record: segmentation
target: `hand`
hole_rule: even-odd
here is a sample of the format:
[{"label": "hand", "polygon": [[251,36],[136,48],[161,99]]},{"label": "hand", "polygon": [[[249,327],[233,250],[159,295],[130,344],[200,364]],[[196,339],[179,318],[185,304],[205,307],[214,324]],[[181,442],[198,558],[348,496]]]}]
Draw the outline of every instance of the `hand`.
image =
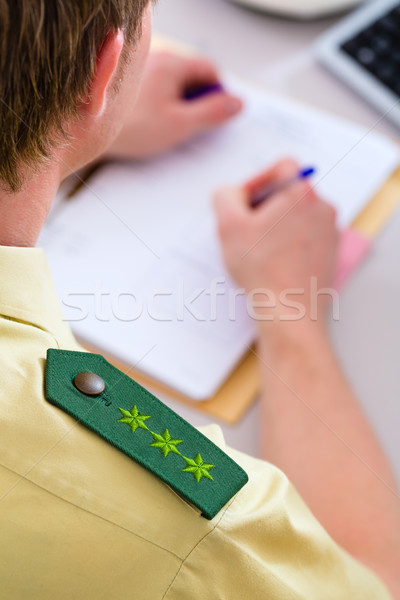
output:
[{"label": "hand", "polygon": [[[292,161],[287,160],[279,163],[272,169],[243,188],[225,188],[216,193],[215,202],[224,256],[227,266],[237,283],[245,289],[252,299],[255,312],[261,321],[292,321],[301,320],[307,315],[312,317],[312,297],[311,281],[313,277],[318,289],[330,287],[333,276],[338,238],[335,209],[318,198],[308,183],[299,180],[285,191],[277,194],[256,209],[249,208],[250,195],[268,185],[295,176],[300,167]],[[297,301],[302,308],[289,306]],[[261,288],[266,291],[254,293]]]},{"label": "hand", "polygon": [[196,57],[185,57],[165,52],[155,52],[149,56],[142,87],[138,101],[129,120],[109,150],[107,154],[114,157],[144,158],[161,153],[189,140],[200,133],[223,124],[242,110],[242,101],[226,92],[208,94],[200,99],[188,101],[183,98],[184,91],[193,84],[208,85],[219,81],[218,74],[213,65],[206,60]]}]

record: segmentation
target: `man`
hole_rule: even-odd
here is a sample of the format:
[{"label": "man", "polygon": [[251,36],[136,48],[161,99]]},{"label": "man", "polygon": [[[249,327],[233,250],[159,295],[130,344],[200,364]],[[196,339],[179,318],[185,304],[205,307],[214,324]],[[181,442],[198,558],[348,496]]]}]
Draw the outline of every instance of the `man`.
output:
[{"label": "man", "polygon": [[[305,293],[306,317],[293,322],[288,307],[268,308],[255,300],[259,329],[259,353],[263,382],[263,454],[271,463],[251,459],[226,447],[218,427],[190,434],[196,442],[230,467],[220,489],[219,475],[199,452],[194,460],[181,455],[185,440],[151,432],[151,414],[122,410],[118,422],[113,422],[109,438],[104,434],[105,414],[95,402],[82,419],[74,420],[72,405],[97,397],[110,406],[116,397],[119,407],[128,400],[111,388],[104,393],[104,380],[92,369],[97,390],[78,378],[88,373],[80,367],[66,383],[63,373],[71,360],[101,364],[101,369],[141,397],[149,395],[98,357],[82,353],[60,315],[42,251],[33,248],[61,179],[104,152],[132,157],[153,155],[223,122],[240,110],[240,101],[224,92],[187,104],[180,99],[187,85],[216,82],[217,74],[206,61],[161,55],[150,60],[136,109],[130,115],[139,91],[150,39],[150,9],[147,0],[68,0],[49,3],[42,0],[0,0],[1,77],[0,82],[1,155],[0,160],[0,373],[0,567],[1,597],[10,600],[90,598],[150,600],[268,598],[285,599],[388,599],[390,593],[371,571],[375,571],[399,599],[397,569],[400,559],[400,513],[395,481],[385,458],[332,354],[322,318],[314,322],[309,315],[310,299]],[[248,208],[250,189],[225,188],[216,194],[215,201],[226,262],[238,284],[250,291],[266,287],[277,295],[287,288],[307,288],[312,276],[322,288],[331,282],[337,236],[334,211],[314,194],[306,183],[298,183],[254,212]],[[186,461],[195,496],[198,489],[210,490],[198,504],[186,502],[162,471],[166,459]],[[199,507],[213,500],[213,490],[229,488],[242,466],[248,477],[215,515],[201,516]],[[161,471],[144,468],[146,462],[130,458],[120,439],[128,434],[146,440],[148,455],[159,460]],[[256,187],[283,179],[296,172],[296,164],[285,160],[261,177]],[[157,404],[162,415],[189,433],[190,426]],[[291,479],[316,517],[310,512],[286,477]]]}]

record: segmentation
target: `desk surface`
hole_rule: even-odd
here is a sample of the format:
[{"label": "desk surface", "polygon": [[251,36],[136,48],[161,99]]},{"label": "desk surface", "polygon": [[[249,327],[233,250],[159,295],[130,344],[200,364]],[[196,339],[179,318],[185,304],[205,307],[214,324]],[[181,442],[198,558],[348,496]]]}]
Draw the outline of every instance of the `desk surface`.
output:
[{"label": "desk surface", "polygon": [[[381,119],[381,115],[339,81],[317,64],[311,53],[311,45],[317,36],[335,22],[337,17],[310,23],[299,23],[269,16],[233,5],[224,0],[161,0],[155,12],[154,27],[155,32],[191,45],[217,62],[222,70],[228,70],[290,96],[367,125],[395,137],[399,137],[400,132]],[[331,336],[339,358],[347,375],[389,455],[400,482],[400,379],[399,375],[400,293],[400,275],[398,265],[400,253],[400,210],[378,239],[370,256],[341,294],[340,320],[331,326]],[[256,403],[242,421],[234,427],[221,424],[229,444],[257,457],[259,445],[258,407]],[[195,425],[207,424],[210,419],[197,411],[165,398],[167,403]]]}]

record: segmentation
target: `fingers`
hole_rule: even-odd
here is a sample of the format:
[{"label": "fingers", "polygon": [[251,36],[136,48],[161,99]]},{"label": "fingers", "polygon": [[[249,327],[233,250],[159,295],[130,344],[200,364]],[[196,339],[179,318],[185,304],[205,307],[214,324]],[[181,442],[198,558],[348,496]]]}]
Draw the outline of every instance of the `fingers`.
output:
[{"label": "fingers", "polygon": [[189,101],[184,99],[185,92],[190,88],[211,86],[221,81],[216,67],[209,61],[199,57],[185,57],[166,52],[159,52],[152,55],[151,60],[151,70],[154,78],[159,82],[162,78],[165,83],[162,87],[162,93],[165,98],[165,105],[169,105],[169,121],[174,124],[178,140],[185,140],[222,124],[240,112],[243,106],[242,100],[226,91],[209,93]]},{"label": "fingers", "polygon": [[311,227],[325,220],[325,216],[321,214],[320,205],[325,204],[318,197],[310,185],[304,181],[299,181],[272,197],[264,204],[257,209],[252,211],[254,218],[259,220],[265,230],[278,227],[280,230],[298,226],[303,227],[304,222],[309,222]]},{"label": "fingers", "polygon": [[214,84],[219,82],[219,76],[216,68],[210,61],[197,57],[190,57],[167,51],[155,51],[150,54],[147,65],[147,70],[152,72],[156,78],[163,81],[163,91],[167,90],[167,94],[172,96],[177,100],[181,100],[186,89],[197,84],[199,85]]},{"label": "fingers", "polygon": [[211,84],[216,83],[220,80],[218,72],[215,66],[207,60],[199,57],[181,57],[175,55],[177,72],[182,87],[198,84]]},{"label": "fingers", "polygon": [[248,207],[247,209],[248,198],[246,193],[243,189],[235,187],[227,187],[219,189],[215,194],[213,198],[215,211],[217,216],[220,234],[224,236],[225,232],[235,229],[238,225],[242,224],[247,215]]},{"label": "fingers", "polygon": [[[270,169],[245,184],[244,189],[248,195],[250,203],[251,197],[258,194],[265,189],[278,185],[277,192],[256,208],[253,212],[260,220],[264,216],[270,219],[279,220],[286,214],[295,211],[297,207],[301,210],[308,205],[317,203],[319,199],[311,185],[306,180],[298,179],[296,182],[296,178],[300,170],[299,164],[295,161],[291,159],[285,159],[280,161]],[[279,191],[279,183],[288,181],[288,185]]]},{"label": "fingers", "polygon": [[238,98],[227,93],[221,92],[211,93],[201,98],[186,103],[181,108],[182,112],[182,116],[187,127],[187,133],[193,134],[200,133],[214,127],[220,125],[240,112],[243,107],[242,101]]},{"label": "fingers", "polygon": [[278,215],[302,202],[313,202],[317,200],[317,196],[309,184],[304,181],[299,181],[291,184],[284,190],[277,193],[254,211],[250,206],[250,200],[253,193],[280,181],[284,181],[293,177],[299,172],[299,167],[295,161],[287,159],[279,162],[273,167],[264,173],[249,182],[242,188],[226,187],[217,191],[214,197],[214,201],[217,212],[220,216],[224,212],[229,213],[230,218],[235,217],[243,219],[246,216],[260,220],[263,214],[274,212]]},{"label": "fingers", "polygon": [[336,224],[336,210],[329,204],[321,200],[307,181],[302,180],[292,183],[285,189],[275,194],[255,210],[250,207],[251,194],[269,185],[292,178],[299,172],[299,166],[295,161],[287,159],[280,162],[263,174],[249,182],[242,188],[227,187],[217,191],[214,197],[214,202],[219,224],[222,231],[232,228],[233,225],[243,223],[246,218],[250,226],[253,220],[259,228],[272,223],[276,225],[287,216],[293,219],[307,218],[312,214],[317,219],[321,218],[329,227]]},{"label": "fingers", "polygon": [[[207,94],[189,102],[183,102],[180,107],[183,124],[186,128],[186,133],[190,135],[200,133],[206,130],[220,125],[240,112],[243,107],[243,102],[237,97],[226,91]],[[178,76],[181,93],[191,86],[202,85],[206,86],[221,82],[216,68],[210,61],[197,57],[191,58],[177,58],[176,68],[180,70]]]},{"label": "fingers", "polygon": [[280,161],[274,166],[258,176],[246,183],[244,187],[248,194],[252,195],[261,190],[265,187],[295,176],[300,170],[298,163],[291,159],[285,159]]}]

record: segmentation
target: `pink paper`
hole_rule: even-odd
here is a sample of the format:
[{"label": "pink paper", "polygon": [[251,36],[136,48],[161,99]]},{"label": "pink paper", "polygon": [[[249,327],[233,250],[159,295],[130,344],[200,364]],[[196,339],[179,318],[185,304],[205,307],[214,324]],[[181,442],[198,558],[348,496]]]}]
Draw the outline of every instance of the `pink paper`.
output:
[{"label": "pink paper", "polygon": [[338,251],[338,265],[334,285],[337,290],[341,289],[347,281],[353,272],[366,256],[371,248],[372,244],[370,239],[352,229],[347,229],[342,233]]}]

